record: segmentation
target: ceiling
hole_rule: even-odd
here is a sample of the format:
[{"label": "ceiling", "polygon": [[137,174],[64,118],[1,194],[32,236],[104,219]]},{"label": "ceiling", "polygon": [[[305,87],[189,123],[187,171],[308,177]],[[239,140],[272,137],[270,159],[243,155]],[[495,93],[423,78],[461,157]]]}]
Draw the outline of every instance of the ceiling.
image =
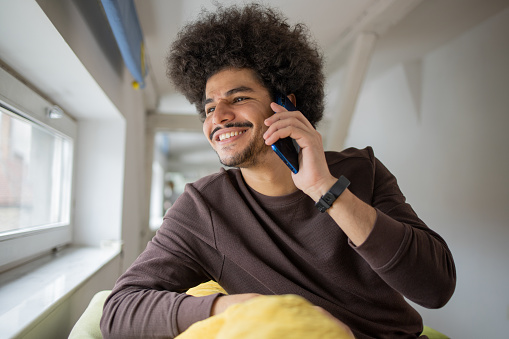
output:
[{"label": "ceiling", "polygon": [[[377,42],[377,66],[382,69],[388,67],[395,62],[419,57],[453,38],[509,5],[508,0],[311,0],[271,0],[269,5],[283,10],[290,23],[302,22],[306,24],[323,50],[329,67],[342,52],[337,50],[342,47],[346,48],[353,37],[347,34],[368,30],[379,30],[381,35]],[[166,113],[179,113],[194,112],[181,96],[175,97],[175,92],[166,76],[165,59],[170,45],[182,25],[197,18],[202,9],[214,10],[214,1],[225,5],[245,2],[234,0],[134,0],[143,32],[151,69],[149,81],[153,82],[159,97],[159,111]],[[342,67],[344,59],[339,58],[339,64],[334,64],[334,68]],[[372,25],[362,21],[372,18]],[[386,8],[395,15],[383,12]]]},{"label": "ceiling", "polygon": [[[176,35],[177,30],[184,24],[197,18],[202,8],[211,10],[215,8],[211,0],[194,0],[178,1],[156,0],[135,0],[136,5],[148,52],[154,81],[163,103],[167,102],[167,96],[173,95],[173,89],[165,75],[165,58],[170,44]],[[344,31],[348,29],[368,8],[378,1],[376,0],[320,0],[318,10],[316,6],[316,1],[271,0],[271,6],[284,9],[284,13],[289,17],[289,23],[306,22],[321,46],[332,46],[339,40]],[[229,0],[224,0],[219,3],[226,4],[240,3],[239,1]],[[172,107],[163,107],[164,112],[175,112],[176,108]]]},{"label": "ceiling", "polygon": [[[348,54],[356,38],[363,32],[373,32],[376,36],[376,44],[368,58],[369,70],[367,77],[375,77],[396,64],[416,60],[500,11],[509,5],[509,0],[299,0],[271,0],[270,5],[283,10],[291,24],[300,22],[306,24],[324,53],[329,87],[343,88],[349,84],[333,84],[342,78],[333,76],[346,67]],[[215,2],[223,4],[241,3],[245,1],[225,0],[134,0],[144,36],[150,71],[148,82],[154,87],[157,98],[157,105],[151,109],[154,114],[196,114],[194,107],[188,104],[184,97],[176,93],[166,76],[165,59],[170,45],[182,25],[197,18],[203,8],[213,11]],[[173,163],[179,163],[184,166],[186,161],[182,156],[193,158],[191,153],[195,151],[203,159],[218,162],[205,139],[197,133],[183,141],[194,147],[184,147],[180,153],[178,147],[170,147],[170,157]],[[335,120],[339,113],[330,108],[335,105],[339,90],[329,91],[326,103],[325,120]],[[172,143],[177,146],[182,143],[182,138],[175,134]],[[362,75],[358,75],[360,83],[367,80]],[[207,149],[209,156],[204,155]]]}]

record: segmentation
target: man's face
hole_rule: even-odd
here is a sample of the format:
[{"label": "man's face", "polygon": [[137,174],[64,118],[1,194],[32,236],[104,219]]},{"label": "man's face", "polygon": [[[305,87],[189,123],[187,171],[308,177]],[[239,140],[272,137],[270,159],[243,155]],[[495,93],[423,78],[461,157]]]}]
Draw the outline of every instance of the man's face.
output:
[{"label": "man's face", "polygon": [[250,167],[262,163],[266,155],[271,153],[270,147],[266,145],[262,136],[267,128],[264,124],[264,120],[273,114],[270,105],[272,100],[268,91],[261,83],[252,70],[248,69],[227,69],[214,74],[207,82],[205,92],[205,109],[206,117],[203,127],[203,132],[216,152],[222,164],[231,167]]}]

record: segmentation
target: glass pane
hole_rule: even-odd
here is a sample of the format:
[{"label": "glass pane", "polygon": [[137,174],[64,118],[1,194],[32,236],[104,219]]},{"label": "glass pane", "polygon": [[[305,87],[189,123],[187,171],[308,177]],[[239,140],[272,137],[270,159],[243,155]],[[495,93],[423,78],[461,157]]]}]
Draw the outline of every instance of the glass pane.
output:
[{"label": "glass pane", "polygon": [[0,109],[0,234],[10,231],[48,225],[61,225],[69,223],[72,158],[72,141],[48,129],[42,127],[4,109]]}]

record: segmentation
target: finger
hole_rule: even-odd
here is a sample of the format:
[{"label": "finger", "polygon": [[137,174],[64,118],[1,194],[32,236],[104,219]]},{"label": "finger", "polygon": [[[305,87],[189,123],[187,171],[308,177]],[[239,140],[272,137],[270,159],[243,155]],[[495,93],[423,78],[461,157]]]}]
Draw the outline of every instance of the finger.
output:
[{"label": "finger", "polygon": [[299,111],[287,111],[286,108],[275,103],[271,103],[271,107],[275,113],[265,120],[265,125],[269,126],[277,121],[281,120],[290,119],[297,119],[308,127],[314,129],[314,128],[306,117]]},{"label": "finger", "polygon": [[303,138],[306,134],[309,135],[309,131],[307,131],[305,125],[297,121],[293,123],[285,122],[277,123],[270,126],[264,134],[263,137],[268,145],[270,145],[278,140],[283,138],[290,137],[294,139],[299,143],[299,139]]},{"label": "finger", "polygon": [[281,107],[281,110],[274,110],[275,113],[266,119],[266,123],[267,121],[270,125],[271,124],[279,120],[290,119],[294,118],[302,121],[307,120],[300,111],[288,111],[283,107]]},{"label": "finger", "polygon": [[[277,118],[269,121],[265,123],[268,127],[267,131],[268,130],[273,131],[287,127],[291,126],[304,130],[308,129],[314,131],[314,129],[310,129],[308,125],[302,120],[294,116],[282,116],[282,120]],[[282,113],[278,113],[278,115],[280,114]]]},{"label": "finger", "polygon": [[[292,135],[292,131],[290,127],[284,127],[286,128],[279,129],[271,133],[268,133],[264,134],[265,143],[266,145],[270,145],[274,144],[277,140],[282,139],[288,137]],[[295,135],[293,137],[295,140]]]},{"label": "finger", "polygon": [[285,107],[274,102],[273,101],[270,105],[271,109],[275,112],[277,113],[280,112],[288,111]]},{"label": "finger", "polygon": [[288,112],[290,111],[285,111],[273,115],[265,120],[265,125],[269,127],[270,133],[278,129],[284,128],[290,126],[294,126],[304,130],[308,129],[311,131],[316,131],[309,122],[300,112],[296,111]]},{"label": "finger", "polygon": [[[264,139],[271,139],[272,135],[276,133],[277,137],[280,138],[288,137],[289,136],[296,140],[306,136],[313,138],[317,132],[309,123],[305,117],[302,117],[302,119],[297,119],[294,117],[291,117],[278,120],[272,122],[267,130],[263,135]],[[276,138],[274,141],[278,139]]]}]

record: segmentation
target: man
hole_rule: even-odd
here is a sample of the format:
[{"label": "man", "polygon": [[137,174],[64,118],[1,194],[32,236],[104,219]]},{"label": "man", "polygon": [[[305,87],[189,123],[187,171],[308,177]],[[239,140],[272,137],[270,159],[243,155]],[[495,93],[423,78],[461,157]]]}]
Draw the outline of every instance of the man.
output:
[{"label": "man", "polygon": [[[302,25],[291,27],[277,11],[256,5],[242,7],[219,8],[216,13],[205,13],[201,19],[182,30],[170,53],[168,74],[176,86],[197,108],[203,119],[203,131],[222,163],[232,168],[201,179],[190,185],[168,212],[160,229],[147,248],[119,280],[105,305],[101,326],[104,337],[124,337],[177,336],[195,322],[220,313],[230,306],[260,295],[296,294],[319,306],[350,327],[357,338],[418,338],[422,330],[422,321],[418,313],[405,301],[404,297],[426,307],[441,307],[450,299],[455,287],[455,268],[451,254],[444,240],[424,224],[405,201],[392,174],[376,159],[371,148],[363,150],[349,149],[339,152],[324,152],[321,137],[314,127],[323,114],[323,79],[321,58]],[[292,173],[270,147],[277,139],[292,137],[300,146],[298,174]],[[184,294],[187,289],[211,279],[217,281],[229,294],[195,297]],[[273,102],[277,92],[285,93],[299,111],[290,112]]]}]

